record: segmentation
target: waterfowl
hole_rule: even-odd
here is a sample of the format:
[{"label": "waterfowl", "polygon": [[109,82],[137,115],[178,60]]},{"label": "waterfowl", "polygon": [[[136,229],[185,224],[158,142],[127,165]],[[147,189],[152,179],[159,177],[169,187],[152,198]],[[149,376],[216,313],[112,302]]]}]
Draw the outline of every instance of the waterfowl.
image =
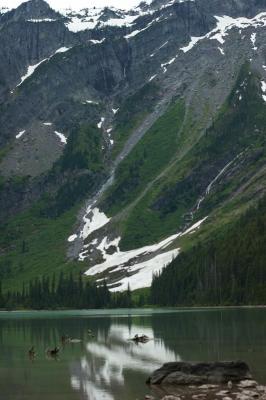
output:
[{"label": "waterfowl", "polygon": [[80,343],[81,341],[81,339],[70,338],[69,341],[71,343]]},{"label": "waterfowl", "polygon": [[55,349],[49,349],[46,351],[48,355],[50,355],[52,357],[56,357],[58,354],[60,350],[58,347],[53,348]]},{"label": "waterfowl", "polygon": [[62,344],[64,344],[70,341],[70,337],[67,335],[63,335],[62,334],[61,339]]},{"label": "waterfowl", "polygon": [[144,335],[144,334],[140,336],[137,333],[132,340],[137,343],[145,343],[149,341],[150,340],[148,336]]},{"label": "waterfowl", "polygon": [[29,350],[28,353],[30,359],[33,359],[35,357],[36,353],[33,345]]}]

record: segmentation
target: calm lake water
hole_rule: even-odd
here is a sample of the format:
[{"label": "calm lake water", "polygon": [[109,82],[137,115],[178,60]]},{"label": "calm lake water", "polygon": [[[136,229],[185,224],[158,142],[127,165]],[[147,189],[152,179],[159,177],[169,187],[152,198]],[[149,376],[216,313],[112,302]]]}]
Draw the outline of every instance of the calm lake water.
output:
[{"label": "calm lake water", "polygon": [[[0,312],[0,398],[4,400],[128,400],[143,399],[145,395],[151,393],[145,382],[149,374],[165,362],[177,360],[196,361],[244,359],[250,365],[254,377],[262,383],[266,383],[266,309],[211,309],[157,310],[135,310],[48,312]],[[137,345],[127,340],[136,334],[145,334],[154,339],[148,343]],[[60,354],[57,360],[48,358],[45,353],[46,349],[60,344]],[[77,344],[67,344],[63,348],[59,340],[63,334],[83,340]],[[37,354],[34,362],[28,358],[28,350],[34,344]],[[88,329],[93,331],[95,337],[89,337]]]}]

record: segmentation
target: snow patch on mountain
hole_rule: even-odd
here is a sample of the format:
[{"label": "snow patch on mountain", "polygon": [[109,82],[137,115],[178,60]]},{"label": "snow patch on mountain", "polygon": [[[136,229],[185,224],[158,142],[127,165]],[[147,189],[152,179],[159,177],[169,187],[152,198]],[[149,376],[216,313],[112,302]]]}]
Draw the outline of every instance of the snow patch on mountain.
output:
[{"label": "snow patch on mountain", "polygon": [[160,50],[168,44],[168,41],[165,42],[153,52],[150,56],[150,57],[154,57],[154,55],[160,51]]},{"label": "snow patch on mountain", "polygon": [[26,21],[29,22],[36,23],[49,22],[54,22],[58,20],[56,19],[44,18],[42,19],[30,19]]},{"label": "snow patch on mountain", "polygon": [[163,68],[163,73],[167,72],[167,66],[171,65],[176,59],[177,57],[178,56],[174,57],[168,61],[169,62],[163,63],[161,65],[162,70]]},{"label": "snow patch on mountain", "polygon": [[68,239],[68,242],[73,242],[77,239],[78,235],[76,234],[71,235]]},{"label": "snow patch on mountain", "polygon": [[200,36],[202,37],[191,37],[189,44],[186,46],[179,49],[185,53],[191,50],[197,43],[199,41],[205,38],[205,36]]},{"label": "snow patch on mountain", "polygon": [[62,47],[57,50],[49,57],[44,59],[37,63],[38,64],[28,66],[28,67],[27,71],[25,75],[21,77],[20,82],[16,87],[18,87],[22,85],[24,81],[28,79],[35,71],[40,65],[47,61],[48,61],[57,54],[59,53],[63,53],[71,49],[72,48]]},{"label": "snow patch on mountain", "polygon": [[262,95],[263,100],[266,102],[266,83],[265,81],[261,81],[261,89],[263,94]]},{"label": "snow patch on mountain", "polygon": [[86,100],[82,102],[82,104],[87,105],[87,104],[92,105],[99,105],[99,102],[98,102],[94,100]]},{"label": "snow patch on mountain", "polygon": [[16,139],[18,139],[22,137],[26,131],[27,130],[22,130],[24,131],[20,131],[16,136]]},{"label": "snow patch on mountain", "polygon": [[70,48],[66,47],[62,47],[57,50],[55,52],[50,58],[49,56],[49,59],[55,55],[55,54],[62,53],[69,51],[71,48],[70,46]]},{"label": "snow patch on mountain", "polygon": [[194,224],[181,234],[181,236],[184,236],[190,233],[194,233],[197,229],[199,229],[202,224],[208,217],[207,215],[206,217],[205,217]]},{"label": "snow patch on mountain", "polygon": [[27,71],[25,75],[21,77],[20,83],[16,86],[18,87],[21,86],[25,80],[29,78],[41,64],[48,60],[46,57],[45,59],[44,59],[38,63],[34,65],[28,66],[28,67]]},{"label": "snow patch on mountain", "polygon": [[102,116],[98,124],[97,125],[98,129],[101,129],[103,124],[105,120],[104,116],[103,118]]},{"label": "snow patch on mountain", "polygon": [[[221,44],[225,44],[225,38],[228,34],[231,29],[236,28],[240,30],[251,27],[257,28],[261,28],[266,26],[266,12],[263,12],[250,19],[244,17],[234,18],[227,16],[215,16],[217,23],[216,27],[204,36],[196,37],[191,37],[190,41],[187,46],[181,48],[180,50],[185,53],[189,51],[200,41],[205,39],[216,40]],[[255,50],[258,48],[255,46],[256,38],[256,33],[251,34],[251,41],[253,45],[253,49]],[[223,50],[220,48],[218,48],[221,52],[223,55]]]},{"label": "snow patch on mountain", "polygon": [[256,33],[252,33],[250,39],[253,45],[253,50],[256,51],[257,49],[256,44],[255,46],[256,42]]},{"label": "snow patch on mountain", "polygon": [[[119,237],[109,242],[107,237],[104,238],[97,248],[97,249],[101,251],[103,259],[105,260],[103,263],[96,265],[90,268],[85,274],[91,276],[96,275],[105,271],[112,267],[116,267],[115,270],[116,271],[124,269],[124,265],[131,261],[131,262],[141,256],[150,254],[155,253],[164,248],[169,246],[181,233],[173,235],[156,244],[147,246],[140,248],[123,252],[119,248],[119,243],[122,239]],[[111,255],[106,252],[111,245],[116,247],[117,251]],[[174,249],[176,250],[172,250],[172,254],[170,260],[171,261],[173,254],[178,250]],[[137,264],[135,262],[134,268]]]},{"label": "snow patch on mountain", "polygon": [[106,39],[107,38],[104,38],[100,40],[92,39],[89,40],[89,41],[94,44],[99,44],[103,43]]},{"label": "snow patch on mountain", "polygon": [[80,233],[80,238],[85,239],[93,232],[99,229],[108,223],[111,220],[107,216],[96,207],[92,208],[93,206],[91,205],[87,208],[85,216],[83,218],[84,226]]},{"label": "snow patch on mountain", "polygon": [[164,253],[159,254],[153,258],[149,260],[132,266],[128,268],[127,273],[133,273],[133,275],[124,278],[119,281],[119,286],[114,287],[110,287],[109,290],[113,292],[119,292],[126,291],[128,287],[132,290],[140,289],[141,288],[150,287],[152,283],[153,275],[162,271],[162,269],[168,265],[179,253],[179,249],[175,249]]},{"label": "snow patch on mountain", "polygon": [[154,24],[158,22],[160,22],[164,19],[166,19],[161,17],[161,16],[156,18],[147,24],[144,28],[137,30],[135,30],[128,34],[124,36],[127,39],[132,39],[130,38],[134,37],[140,33],[148,29]]},{"label": "snow patch on mountain", "polygon": [[55,133],[57,137],[59,137],[60,140],[62,144],[66,145],[67,143],[67,138],[64,134],[57,131],[54,131],[54,133]]},{"label": "snow patch on mountain", "polygon": [[149,82],[150,82],[158,75],[156,74],[154,75],[149,78]]},{"label": "snow patch on mountain", "polygon": [[[104,261],[100,264],[95,265],[87,270],[85,274],[89,276],[94,276],[105,272],[109,273],[111,279],[113,273],[122,272],[122,277],[113,283],[109,285],[110,290],[114,292],[127,290],[128,286],[133,290],[144,287],[150,287],[152,282],[153,274],[158,273],[176,257],[180,253],[180,248],[175,248],[167,249],[177,238],[196,231],[207,218],[207,216],[193,225],[184,232],[180,232],[170,236],[158,243],[127,251],[121,251],[119,247],[120,237],[110,240],[105,236],[96,248],[100,251]],[[87,248],[80,255],[80,261],[86,259],[90,254],[88,248],[92,243],[85,247]],[[115,249],[114,253],[109,255],[108,251],[111,247]],[[123,277],[125,271],[127,276]],[[102,278],[96,281],[101,282]]]},{"label": "snow patch on mountain", "polygon": [[86,8],[76,12],[72,10],[61,10],[60,12],[68,18],[68,20],[65,24],[68,29],[73,32],[78,32],[86,30],[96,29],[100,29],[109,26],[115,26],[120,27],[127,26],[131,26],[135,20],[139,17],[139,14],[135,13],[134,14],[128,13],[122,10],[116,9],[112,7],[107,8],[112,12],[114,16],[106,19],[107,20],[102,20],[102,16],[103,16],[106,10],[105,8],[92,8],[90,9]]}]

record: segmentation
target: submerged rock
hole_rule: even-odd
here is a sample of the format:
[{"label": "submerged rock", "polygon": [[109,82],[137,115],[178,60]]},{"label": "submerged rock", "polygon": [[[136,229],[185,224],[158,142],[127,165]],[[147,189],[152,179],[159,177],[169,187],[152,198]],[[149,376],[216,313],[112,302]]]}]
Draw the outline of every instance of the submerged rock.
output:
[{"label": "submerged rock", "polygon": [[153,385],[195,385],[199,385],[211,383],[212,384],[216,383],[218,384],[227,383],[228,381],[237,382],[252,379],[248,365],[242,361],[232,361],[228,362],[199,363],[177,362],[165,363],[161,368],[154,371],[152,375],[148,378],[147,383]]}]

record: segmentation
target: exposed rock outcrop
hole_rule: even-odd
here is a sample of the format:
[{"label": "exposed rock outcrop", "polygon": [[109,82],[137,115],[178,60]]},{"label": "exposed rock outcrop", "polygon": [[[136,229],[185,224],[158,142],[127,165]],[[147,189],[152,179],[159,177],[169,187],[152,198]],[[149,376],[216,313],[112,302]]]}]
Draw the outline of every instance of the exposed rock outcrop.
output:
[{"label": "exposed rock outcrop", "polygon": [[242,361],[231,361],[227,362],[199,363],[177,362],[165,363],[161,368],[153,372],[153,374],[148,378],[147,383],[154,385],[163,384],[170,385],[199,385],[209,383],[216,383],[218,384],[227,383],[228,381],[237,382],[248,379],[251,379],[251,374],[248,365]]}]

